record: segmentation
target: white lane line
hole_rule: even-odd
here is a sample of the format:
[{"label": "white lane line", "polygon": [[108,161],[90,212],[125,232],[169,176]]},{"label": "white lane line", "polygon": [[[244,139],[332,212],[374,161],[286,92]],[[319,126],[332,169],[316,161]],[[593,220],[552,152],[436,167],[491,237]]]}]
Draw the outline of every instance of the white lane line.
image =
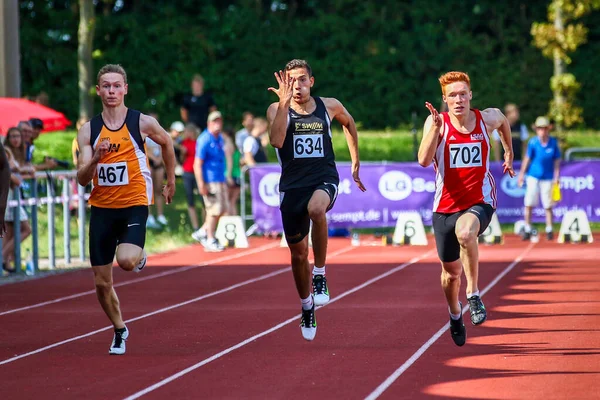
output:
[{"label": "white lane line", "polygon": [[[113,285],[115,288],[162,277],[186,271],[197,268],[232,260],[273,248],[279,246],[279,243],[271,243],[251,250],[232,255],[224,256],[198,264],[176,268],[156,274],[144,276],[119,283]],[[0,316],[28,310],[73,299],[91,294],[96,294],[95,290],[86,291],[42,302],[31,305],[0,312]]]},{"label": "white lane line", "polygon": [[[403,364],[395,371],[371,393],[364,400],[375,400],[386,390],[409,368],[449,329],[449,323],[447,323],[441,328],[426,342]],[[494,279],[481,291],[481,296],[485,295],[490,290],[524,258],[536,243],[530,243],[528,247]],[[464,306],[461,313],[463,314],[468,310],[468,306]]]},{"label": "white lane line", "polygon": [[[133,400],[145,395],[185,375],[242,347],[258,339],[278,330],[283,327],[295,321],[297,322],[300,317],[300,313],[272,327],[218,353],[195,364],[156,383],[140,391],[125,398],[125,400]],[[335,297],[326,305],[318,308],[325,307],[370,285],[395,273],[427,257],[436,250],[432,249],[422,255],[414,258],[408,262],[400,265],[386,272],[368,280],[361,284]]]},{"label": "white lane line", "polygon": [[[182,302],[133,318],[123,321],[129,323],[143,319],[172,310],[192,303],[224,293],[228,292],[240,287],[267,279],[291,270],[291,267],[286,267],[257,277],[249,279],[219,290]],[[34,355],[59,346],[112,329],[114,327],[111,325],[77,336],[25,353],[0,361],[0,366],[6,364],[13,362],[26,357]],[[350,246],[331,253],[327,258],[331,258],[354,249],[356,247]]]}]

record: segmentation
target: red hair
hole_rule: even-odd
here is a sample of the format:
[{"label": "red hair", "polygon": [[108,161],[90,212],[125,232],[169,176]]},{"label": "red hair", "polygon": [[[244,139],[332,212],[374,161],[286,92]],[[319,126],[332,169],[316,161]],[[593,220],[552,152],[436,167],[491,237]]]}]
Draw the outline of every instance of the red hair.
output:
[{"label": "red hair", "polygon": [[471,88],[470,83],[470,79],[467,73],[459,71],[450,71],[440,76],[439,81],[441,86],[442,94],[445,94],[444,91],[445,86],[457,82],[464,82],[468,85],[469,89]]}]

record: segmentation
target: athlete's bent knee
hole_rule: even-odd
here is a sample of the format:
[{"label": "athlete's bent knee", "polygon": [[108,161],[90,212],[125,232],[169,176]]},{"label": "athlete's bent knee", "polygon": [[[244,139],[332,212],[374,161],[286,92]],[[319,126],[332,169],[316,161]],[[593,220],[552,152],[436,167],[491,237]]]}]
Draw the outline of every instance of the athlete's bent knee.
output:
[{"label": "athlete's bent knee", "polygon": [[441,277],[443,282],[449,282],[451,283],[456,281],[460,279],[461,275],[462,274],[458,273],[450,272],[444,269],[442,269]]},{"label": "athlete's bent knee", "polygon": [[121,269],[128,271],[132,271],[136,265],[137,264],[136,260],[133,259],[129,257],[125,257],[121,258],[117,257],[117,263]]},{"label": "athlete's bent knee", "polygon": [[304,246],[303,248],[299,249],[293,249],[291,252],[291,257],[292,265],[297,265],[303,263],[308,257],[308,246]]},{"label": "athlete's bent knee", "polygon": [[95,281],[95,285],[97,292],[107,293],[111,291],[113,286],[112,281],[103,279],[104,278],[96,276]]},{"label": "athlete's bent knee", "polygon": [[320,206],[309,205],[308,210],[309,218],[314,221],[317,220],[325,219],[326,217],[326,209]]},{"label": "athlete's bent knee", "polygon": [[464,247],[465,246],[477,240],[477,235],[475,231],[466,227],[457,230],[456,234],[459,244]]}]

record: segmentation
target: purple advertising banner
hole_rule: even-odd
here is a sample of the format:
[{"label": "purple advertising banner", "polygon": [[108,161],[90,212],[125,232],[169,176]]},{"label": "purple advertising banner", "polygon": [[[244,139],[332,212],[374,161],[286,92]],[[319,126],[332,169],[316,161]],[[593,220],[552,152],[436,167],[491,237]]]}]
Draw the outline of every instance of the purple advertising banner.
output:
[{"label": "purple advertising banner", "polygon": [[[424,224],[431,225],[433,200],[435,189],[435,176],[433,167],[424,168],[415,163],[369,163],[361,164],[360,177],[367,189],[363,194],[352,181],[350,163],[337,163],[340,176],[339,194],[333,209],[326,214],[331,228],[369,228],[394,226],[400,212],[416,211],[421,214]],[[553,209],[555,222],[559,222],[567,210],[581,209],[585,211],[590,221],[600,222],[600,191],[595,186],[600,178],[600,161],[581,161],[577,162],[562,162],[560,182],[562,199]],[[282,226],[279,205],[279,195],[278,188],[280,169],[279,164],[267,164],[249,169],[254,221],[260,231],[282,231]],[[498,201],[497,215],[501,223],[508,223],[523,219],[523,201],[526,187],[518,187],[517,179],[502,174],[501,163],[491,163],[491,170],[496,182]],[[544,211],[540,206],[533,210],[533,222],[542,222],[544,218]],[[520,163],[515,163],[515,170],[519,171]]]}]

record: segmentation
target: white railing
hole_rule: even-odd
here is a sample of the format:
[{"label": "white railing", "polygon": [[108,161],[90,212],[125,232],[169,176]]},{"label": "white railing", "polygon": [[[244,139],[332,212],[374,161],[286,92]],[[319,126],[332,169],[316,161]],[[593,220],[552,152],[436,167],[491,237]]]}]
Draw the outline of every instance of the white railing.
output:
[{"label": "white railing", "polygon": [[[72,187],[76,179],[76,171],[50,171],[46,172],[36,172],[34,179],[26,180],[22,186],[13,190],[13,198],[9,200],[7,207],[13,214],[13,221],[19,221],[20,206],[28,207],[32,231],[32,251],[33,271],[27,272],[36,274],[39,270],[39,238],[40,228],[38,222],[38,207],[44,205],[48,207],[47,217],[48,255],[49,268],[53,270],[56,266],[56,215],[55,208],[56,204],[62,204],[63,210],[64,263],[68,265],[72,262],[70,241],[71,235],[70,222],[71,218],[70,205],[71,201],[77,201],[77,206],[79,223],[78,228],[79,258],[81,262],[85,262],[86,229],[86,204],[90,194],[85,194],[85,188],[77,184],[77,194],[73,193]],[[15,244],[14,261],[16,273],[21,273],[21,240],[20,223],[14,223],[14,240]],[[46,196],[38,197],[38,185],[41,181],[46,183]],[[29,198],[22,199],[20,189],[29,186]],[[60,196],[55,192],[59,186],[61,191]]]}]

